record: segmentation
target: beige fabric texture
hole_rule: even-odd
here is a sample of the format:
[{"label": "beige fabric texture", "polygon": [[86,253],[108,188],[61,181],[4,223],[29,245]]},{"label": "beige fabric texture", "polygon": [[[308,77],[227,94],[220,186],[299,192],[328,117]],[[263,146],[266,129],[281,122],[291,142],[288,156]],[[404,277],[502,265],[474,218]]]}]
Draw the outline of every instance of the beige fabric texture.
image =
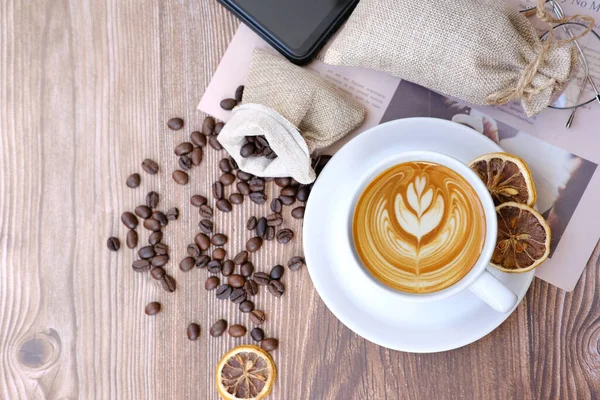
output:
[{"label": "beige fabric texture", "polygon": [[[281,56],[272,54],[262,49],[255,49],[245,86],[242,105],[234,108],[232,117],[219,134],[218,139],[223,146],[236,161],[241,169],[258,176],[279,177],[292,177],[301,183],[307,184],[315,181],[315,174],[311,166],[311,155],[314,151],[327,147],[343,137],[362,123],[366,112],[353,98],[316,73],[293,64]],[[244,136],[258,136],[263,134],[278,157],[272,161],[262,157],[241,158],[240,149],[246,143]]]},{"label": "beige fabric texture", "polygon": [[[326,53],[324,62],[335,65],[366,67],[387,72],[440,93],[458,98],[477,105],[487,105],[491,94],[516,86],[523,72],[542,49],[542,43],[533,27],[526,17],[500,0],[445,0],[414,2],[406,0],[361,0],[341,32]],[[538,113],[551,103],[553,96],[560,92],[570,77],[577,59],[575,47],[570,44],[551,49],[528,88],[532,93],[519,99],[528,117]]]}]

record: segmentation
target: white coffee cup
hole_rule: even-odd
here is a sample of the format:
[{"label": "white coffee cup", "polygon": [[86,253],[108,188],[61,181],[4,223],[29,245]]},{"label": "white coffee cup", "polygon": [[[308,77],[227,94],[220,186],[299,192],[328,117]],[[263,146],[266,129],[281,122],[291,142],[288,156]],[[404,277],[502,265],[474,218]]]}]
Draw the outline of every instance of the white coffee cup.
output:
[{"label": "white coffee cup", "polygon": [[[497,217],[494,203],[484,183],[470,168],[457,159],[441,153],[428,151],[411,151],[397,154],[381,161],[364,174],[360,181],[359,188],[353,201],[350,214],[348,218],[348,232],[352,230],[352,215],[360,196],[368,184],[380,173],[395,165],[407,162],[417,161],[437,163],[454,171],[463,177],[474,189],[482,205],[486,221],[485,239],[483,247],[479,257],[472,269],[460,280],[451,286],[436,292],[421,294],[410,293],[397,290],[383,284],[374,277],[365,269],[367,275],[383,288],[392,291],[405,300],[419,302],[437,301],[455,295],[464,290],[470,290],[497,311],[504,313],[509,312],[515,305],[518,297],[487,270],[496,244],[497,234]],[[363,265],[355,250],[354,255],[358,264]],[[350,232],[348,240],[353,240]]]}]

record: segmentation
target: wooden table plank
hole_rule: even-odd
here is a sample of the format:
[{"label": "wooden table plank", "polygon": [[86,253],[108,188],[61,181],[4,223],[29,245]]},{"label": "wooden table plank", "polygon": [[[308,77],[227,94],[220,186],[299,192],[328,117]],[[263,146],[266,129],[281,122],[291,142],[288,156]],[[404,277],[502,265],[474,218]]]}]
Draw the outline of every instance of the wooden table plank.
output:
[{"label": "wooden table plank", "polygon": [[[207,194],[219,174],[216,164],[223,155],[207,149],[202,167],[193,171],[189,186],[177,187],[169,176],[178,164],[172,148],[201,126],[204,115],[194,110],[239,22],[214,1],[141,1],[7,0],[0,3],[0,399],[109,398],[161,399],[170,398],[216,399],[213,369],[223,353],[238,343],[250,343],[252,339],[210,338],[208,328],[218,317],[250,325],[232,303],[222,302],[203,290],[206,271],[180,272],[177,266],[197,231],[198,215],[188,202],[193,193]],[[365,341],[343,326],[326,308],[315,291],[306,270],[287,272],[283,279],[289,291],[279,300],[262,291],[256,304],[268,313],[265,332],[281,339],[281,346],[274,354],[280,373],[271,399],[518,398],[600,398],[600,248],[596,249],[574,293],[566,293],[536,279],[520,308],[501,327],[482,340],[464,348],[440,354],[420,355],[389,351]],[[180,286],[172,296],[166,293],[151,278],[132,272],[130,265],[135,256],[124,247],[119,253],[109,253],[104,242],[112,233],[124,240],[126,231],[119,220],[120,213],[142,203],[147,190],[158,190],[163,208],[179,206],[182,218],[166,227],[166,243],[170,246],[172,259],[168,267]],[[229,215],[215,217],[216,226],[231,237],[226,249],[232,257],[250,236],[243,226],[248,216],[267,212],[248,201]],[[293,244],[283,247],[269,243],[253,258],[258,269],[265,270],[301,252],[300,225],[286,214],[286,223],[299,232]],[[125,187],[124,181],[147,156],[158,161],[162,169],[157,176],[142,175],[142,186],[134,191]],[[198,342],[189,342],[184,331],[191,320],[201,324],[203,332]],[[166,121],[173,116],[184,116],[187,127],[177,133],[166,129]],[[160,300],[165,310],[154,318],[143,315],[145,303]]]}]

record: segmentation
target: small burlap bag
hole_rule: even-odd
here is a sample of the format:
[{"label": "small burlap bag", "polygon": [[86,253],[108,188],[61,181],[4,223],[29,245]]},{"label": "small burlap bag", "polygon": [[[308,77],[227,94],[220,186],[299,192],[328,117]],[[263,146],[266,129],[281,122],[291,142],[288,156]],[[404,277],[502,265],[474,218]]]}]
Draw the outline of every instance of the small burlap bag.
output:
[{"label": "small burlap bag", "polygon": [[[501,0],[444,0],[415,2],[407,0],[361,0],[345,26],[325,55],[325,62],[333,65],[358,66],[381,70],[441,93],[479,105],[497,105],[520,99],[527,115],[534,115],[549,105],[554,95],[560,92],[570,76],[577,59],[575,48],[568,41],[557,41],[551,32],[549,40],[541,41],[528,19]],[[586,16],[575,16],[560,20],[554,19],[544,8],[544,0],[538,0],[537,16],[548,23],[567,22],[579,17],[589,24],[594,20]]]},{"label": "small burlap bag", "polygon": [[[314,151],[328,146],[341,138],[361,124],[365,114],[364,109],[348,94],[340,90],[327,80],[315,73],[292,64],[284,58],[261,49],[255,49],[245,86],[242,105],[234,108],[232,116],[218,136],[218,140],[234,159],[242,170],[258,176],[279,177],[292,177],[302,184],[312,183],[316,177],[311,165],[311,155]],[[261,136],[265,136],[271,148],[278,156],[273,160],[256,156],[244,158],[240,155],[241,148],[246,142],[245,136]]]}]

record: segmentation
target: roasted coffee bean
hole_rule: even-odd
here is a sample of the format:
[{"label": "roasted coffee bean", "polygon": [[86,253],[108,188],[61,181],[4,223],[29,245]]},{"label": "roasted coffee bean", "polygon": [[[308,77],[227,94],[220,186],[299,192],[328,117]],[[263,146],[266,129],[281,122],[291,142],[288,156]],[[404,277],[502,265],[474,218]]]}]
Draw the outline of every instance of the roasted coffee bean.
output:
[{"label": "roasted coffee bean", "polygon": [[217,200],[222,199],[224,195],[224,188],[222,183],[218,181],[212,184],[212,191],[213,197]]},{"label": "roasted coffee bean", "polygon": [[176,146],[174,150],[175,155],[180,156],[182,156],[188,154],[192,151],[194,147],[192,143],[188,142],[183,142]]},{"label": "roasted coffee bean", "polygon": [[169,220],[166,215],[163,212],[159,211],[154,211],[152,217],[153,219],[158,220],[161,226],[165,226],[168,225]]},{"label": "roasted coffee bean", "polygon": [[223,264],[222,266],[221,273],[224,276],[229,276],[233,274],[235,267],[234,263],[230,260],[226,260]]},{"label": "roasted coffee bean", "polygon": [[248,142],[255,143],[256,137],[254,136],[247,136],[246,139]]},{"label": "roasted coffee bean", "polygon": [[187,332],[187,336],[189,340],[194,341],[198,339],[199,338],[201,329],[199,325],[195,323],[191,323],[188,325]]},{"label": "roasted coffee bean", "polygon": [[267,274],[263,272],[258,272],[254,273],[253,278],[256,282],[258,285],[265,286],[269,284],[271,280],[268,274]]},{"label": "roasted coffee bean", "polygon": [[261,147],[268,147],[269,145],[269,144],[265,136],[263,135],[258,135],[260,136],[256,136],[256,144]]},{"label": "roasted coffee bean", "polygon": [[249,185],[245,182],[238,182],[236,185],[237,190],[243,195],[248,195],[250,194],[250,190]]},{"label": "roasted coffee bean", "polygon": [[219,151],[223,149],[222,145],[221,145],[216,136],[211,136],[209,139],[209,143],[212,148],[217,151]]},{"label": "roasted coffee bean", "polygon": [[191,142],[197,146],[203,147],[206,146],[207,142],[207,138],[206,137],[203,133],[198,131],[195,131],[190,134],[190,138]]},{"label": "roasted coffee bean", "polygon": [[202,233],[198,233],[194,238],[194,242],[202,251],[206,251],[210,246],[210,239],[206,234]]},{"label": "roasted coffee bean", "polygon": [[231,98],[226,98],[228,99],[223,99],[220,103],[221,108],[225,110],[231,110],[237,105],[237,101],[235,99]]},{"label": "roasted coffee bean", "polygon": [[296,271],[301,268],[304,264],[305,262],[303,258],[298,256],[297,256],[290,258],[288,262],[288,268],[292,271]]},{"label": "roasted coffee bean", "polygon": [[218,248],[212,251],[212,258],[220,261],[224,260],[224,259],[226,256],[226,251],[222,248]]},{"label": "roasted coffee bean", "polygon": [[265,314],[263,311],[254,309],[250,314],[250,320],[256,325],[260,325],[265,322],[266,318]]},{"label": "roasted coffee bean", "polygon": [[208,116],[203,120],[202,130],[205,135],[212,135],[214,131],[215,125],[215,121],[212,117]]},{"label": "roasted coffee bean", "polygon": [[[118,251],[120,248],[120,241],[118,238],[114,237],[109,237],[107,241],[107,248],[111,251]],[[134,231],[129,231],[132,232],[136,232]],[[128,237],[129,239],[129,234]],[[137,246],[137,241],[136,244]]]},{"label": "roasted coffee bean", "polygon": [[150,159],[145,159],[142,163],[142,167],[145,172],[151,175],[155,175],[159,170],[159,168],[158,164],[154,161]]},{"label": "roasted coffee bean", "polygon": [[154,280],[159,280],[163,278],[166,274],[165,270],[161,267],[154,267],[156,268],[152,268],[151,273],[152,278],[156,279]]},{"label": "roasted coffee bean", "polygon": [[263,238],[265,237],[266,231],[268,225],[268,221],[265,217],[261,217],[258,221],[256,228],[256,233],[258,237]]},{"label": "roasted coffee bean", "polygon": [[237,171],[236,175],[238,179],[245,182],[246,181],[250,180],[253,176],[253,175],[241,170],[239,171]]},{"label": "roasted coffee bean", "polygon": [[306,202],[308,199],[310,193],[311,187],[312,186],[306,185],[302,185],[304,186],[300,186],[296,195],[297,200],[302,202]]},{"label": "roasted coffee bean", "polygon": [[186,272],[190,271],[195,265],[195,259],[191,257],[187,256],[189,257],[186,257],[180,262],[179,267],[181,271]]},{"label": "roasted coffee bean", "polygon": [[137,216],[144,219],[150,218],[152,215],[152,209],[149,207],[145,205],[141,205],[141,206],[136,207],[134,211]]},{"label": "roasted coffee bean", "polygon": [[297,188],[292,186],[288,186],[283,188],[280,190],[280,195],[285,196],[295,197],[297,193]]},{"label": "roasted coffee bean", "polygon": [[254,143],[248,142],[241,147],[240,152],[240,156],[246,158],[253,156],[256,150],[256,147]]},{"label": "roasted coffee bean", "polygon": [[200,165],[203,159],[203,149],[200,147],[195,147],[189,155],[192,165],[196,166]]},{"label": "roasted coffee bean", "polygon": [[235,92],[235,99],[237,102],[241,102],[242,100],[244,90],[244,86],[243,85],[239,85],[241,86],[238,86]]},{"label": "roasted coffee bean", "polygon": [[222,246],[226,244],[228,240],[228,238],[226,235],[219,233],[214,235],[213,235],[211,239],[211,243],[215,246]]},{"label": "roasted coffee bean", "polygon": [[209,332],[212,337],[219,337],[223,335],[223,334],[227,329],[227,321],[223,319],[216,321],[211,327]]},{"label": "roasted coffee bean", "polygon": [[273,280],[278,280],[283,276],[284,272],[285,271],[283,266],[281,265],[275,265],[271,270],[269,275],[272,281]]},{"label": "roasted coffee bean", "polygon": [[153,209],[157,207],[159,202],[159,196],[157,192],[151,191],[146,196],[146,205],[151,208]]},{"label": "roasted coffee bean", "polygon": [[207,204],[207,198],[201,195],[195,195],[190,198],[190,202],[192,206],[199,207],[203,205]]},{"label": "roasted coffee bean", "polygon": [[175,170],[172,175],[173,180],[178,184],[181,185],[186,185],[189,181],[189,177],[187,173],[181,170]]},{"label": "roasted coffee bean", "polygon": [[148,239],[148,243],[154,246],[162,241],[163,235],[161,231],[152,232]]},{"label": "roasted coffee bean", "polygon": [[283,178],[275,178],[274,181],[276,185],[283,188],[284,187],[288,186],[290,182],[290,178],[285,177]]},{"label": "roasted coffee bean", "polygon": [[249,186],[251,191],[254,192],[264,191],[265,187],[265,181],[262,179],[258,177],[254,177],[248,181]]},{"label": "roasted coffee bean", "polygon": [[156,253],[153,247],[154,246],[145,246],[141,248],[140,248],[138,252],[138,255],[143,259],[150,259],[156,255]]},{"label": "roasted coffee bean", "polygon": [[264,338],[264,332],[261,328],[255,327],[256,328],[252,329],[251,334],[252,339],[257,342],[261,342]]},{"label": "roasted coffee bean", "polygon": [[199,246],[194,243],[187,245],[187,253],[190,257],[197,258],[201,255],[201,251],[199,247]]},{"label": "roasted coffee bean", "polygon": [[233,261],[235,264],[236,265],[241,265],[245,263],[248,259],[248,252],[243,250],[244,251],[240,251],[234,258]]},{"label": "roasted coffee bean", "polygon": [[153,257],[150,261],[152,266],[155,267],[161,267],[167,264],[170,258],[168,254],[163,254],[165,255],[157,255]]},{"label": "roasted coffee bean", "polygon": [[263,240],[259,237],[254,237],[250,239],[249,239],[246,244],[246,250],[249,252],[255,252],[259,250],[263,243]]},{"label": "roasted coffee bean", "polygon": [[265,157],[272,160],[278,157],[278,155],[274,152],[272,148],[268,147],[265,152]]},{"label": "roasted coffee bean", "polygon": [[175,118],[171,118],[167,123],[167,126],[172,130],[179,130],[183,128],[184,124],[184,120],[180,118],[176,117]]},{"label": "roasted coffee bean", "polygon": [[282,209],[282,205],[281,201],[277,198],[275,198],[271,201],[270,208],[274,213],[281,213]]},{"label": "roasted coffee bean", "polygon": [[229,202],[233,204],[238,205],[243,203],[244,199],[243,195],[239,193],[232,193],[229,197]]},{"label": "roasted coffee bean", "polygon": [[228,277],[228,284],[234,288],[238,288],[243,287],[245,283],[245,278],[241,275],[237,274],[233,274],[229,276]]},{"label": "roasted coffee bean", "polygon": [[133,213],[129,212],[124,212],[121,216],[121,220],[124,225],[128,228],[130,229],[134,229],[137,227],[138,223],[138,219]]},{"label": "roasted coffee bean", "polygon": [[167,245],[163,243],[158,243],[152,247],[154,248],[154,249],[157,255],[163,255],[168,254],[168,250],[169,250]]},{"label": "roasted coffee bean", "polygon": [[296,198],[291,196],[286,196],[283,195],[279,196],[279,198],[282,203],[287,206],[291,205],[295,202]]},{"label": "roasted coffee bean", "polygon": [[265,193],[263,192],[251,192],[249,195],[250,200],[256,204],[261,205],[265,203],[267,199],[267,197]]},{"label": "roasted coffee bean", "polygon": [[156,315],[161,309],[161,304],[157,302],[149,302],[145,308],[145,314],[151,316]]},{"label": "roasted coffee bean", "polygon": [[277,237],[277,241],[282,244],[285,244],[289,242],[293,239],[294,235],[293,231],[289,229],[285,228],[278,231],[276,237]]},{"label": "roasted coffee bean", "polygon": [[252,230],[256,228],[257,224],[257,218],[253,216],[248,219],[246,226],[248,230]]},{"label": "roasted coffee bean", "polygon": [[239,304],[239,310],[244,313],[248,313],[254,310],[254,306],[255,307],[253,302],[249,300],[245,300]]},{"label": "roasted coffee bean", "polygon": [[208,262],[207,267],[208,271],[211,273],[216,274],[220,273],[222,268],[222,264],[221,261],[217,260],[212,260]]},{"label": "roasted coffee bean", "polygon": [[246,294],[245,290],[241,287],[233,289],[233,290],[230,296],[230,302],[231,300],[234,304],[238,304],[240,303],[246,299]]},{"label": "roasted coffee bean", "polygon": [[215,124],[214,135],[216,135],[220,134],[220,133],[223,128],[225,124],[223,122],[219,122]]},{"label": "roasted coffee bean", "polygon": [[247,331],[246,327],[245,327],[241,325],[237,324],[231,326],[228,331],[229,335],[236,338],[246,335]]},{"label": "roasted coffee bean", "polygon": [[199,207],[199,213],[201,217],[206,218],[208,219],[213,217],[213,210],[209,205],[205,204]]},{"label": "roasted coffee bean", "polygon": [[210,261],[210,257],[207,255],[201,255],[196,261],[196,267],[199,268],[206,268],[206,267]]},{"label": "roasted coffee bean", "polygon": [[178,162],[179,166],[183,171],[187,171],[191,169],[192,167],[192,162],[191,158],[186,155],[179,157]]},{"label": "roasted coffee bean", "polygon": [[267,229],[265,236],[265,240],[270,241],[274,239],[275,237],[275,227],[271,226],[270,225]]},{"label": "roasted coffee bean", "polygon": [[270,293],[274,296],[276,297],[280,297],[284,294],[285,288],[283,284],[280,281],[276,280],[271,280],[267,288]]},{"label": "roasted coffee bean", "polygon": [[300,206],[295,208],[291,211],[292,218],[300,219],[304,218],[305,208],[304,206]]},{"label": "roasted coffee bean", "polygon": [[233,174],[229,173],[224,173],[219,179],[219,180],[224,186],[228,186],[234,183],[235,179],[235,177]]},{"label": "roasted coffee bean", "polygon": [[175,280],[172,276],[168,275],[164,275],[161,281],[161,284],[164,290],[168,292],[174,292],[176,289],[176,282]]},{"label": "roasted coffee bean", "polygon": [[141,176],[137,173],[133,173],[135,174],[131,174],[126,180],[126,186],[128,186],[130,188],[136,188],[140,185],[141,181]]},{"label": "roasted coffee bean", "polygon": [[207,219],[203,219],[199,222],[199,226],[200,230],[206,234],[211,234],[213,231],[213,222]]},{"label": "roasted coffee bean", "polygon": [[174,207],[170,209],[165,214],[168,220],[177,220],[179,216],[179,212],[178,208]]},{"label": "roasted coffee bean", "polygon": [[279,343],[277,339],[273,338],[270,338],[262,340],[260,344],[261,348],[267,351],[273,351],[277,349]]},{"label": "roasted coffee bean", "polygon": [[144,259],[140,259],[135,261],[132,264],[132,268],[137,272],[145,272],[149,270],[150,270],[150,262]]},{"label": "roasted coffee bean", "polygon": [[221,211],[222,212],[228,212],[232,211],[232,205],[230,201],[226,199],[222,198],[223,199],[219,199],[216,204],[217,209]]},{"label": "roasted coffee bean", "polygon": [[205,290],[210,291],[215,289],[219,286],[220,282],[220,279],[216,276],[212,276],[208,278],[205,283]]},{"label": "roasted coffee bean", "polygon": [[267,225],[270,226],[279,226],[283,223],[283,219],[280,213],[274,213],[267,216]]},{"label": "roasted coffee bean", "polygon": [[250,277],[253,273],[255,268],[253,263],[249,261],[247,261],[241,265],[240,270],[241,275],[245,277]]},{"label": "roasted coffee bean", "polygon": [[248,296],[254,296],[258,294],[259,290],[258,284],[253,280],[252,279],[248,279],[245,284],[244,287],[245,290]]},{"label": "roasted coffee bean", "polygon": [[131,230],[127,233],[126,240],[126,244],[128,248],[133,249],[138,246],[138,235],[136,231],[135,230]]},{"label": "roasted coffee bean", "polygon": [[219,161],[219,167],[221,171],[225,173],[229,173],[232,172],[233,168],[229,159],[228,158],[224,158]]},{"label": "roasted coffee bean", "polygon": [[228,299],[231,294],[233,289],[227,284],[222,284],[217,288],[216,293],[216,297],[221,300]]},{"label": "roasted coffee bean", "polygon": [[153,218],[149,218],[149,219],[144,220],[143,225],[146,229],[154,232],[162,230],[161,229],[161,225],[159,221]]}]

